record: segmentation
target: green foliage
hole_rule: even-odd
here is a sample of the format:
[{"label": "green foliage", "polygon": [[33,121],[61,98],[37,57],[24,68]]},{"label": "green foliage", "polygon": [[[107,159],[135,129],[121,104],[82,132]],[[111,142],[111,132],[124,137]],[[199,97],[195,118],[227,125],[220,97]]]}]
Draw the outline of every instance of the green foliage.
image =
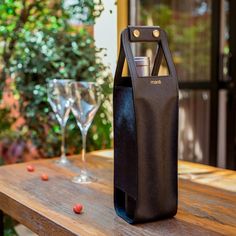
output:
[{"label": "green foliage", "polygon": [[12,220],[12,218],[7,215],[4,215],[4,236],[16,236],[18,235],[14,228],[14,220]]},{"label": "green foliage", "polygon": [[[96,1],[90,0],[76,0],[68,6],[67,1],[55,0],[36,0],[32,1],[26,0],[0,0],[0,61],[2,65],[0,87],[1,93],[8,77],[12,77],[13,83],[12,90],[20,105],[20,115],[24,118],[25,122],[17,131],[17,139],[26,142],[30,139],[36,147],[41,157],[59,156],[60,152],[60,129],[58,124],[47,100],[46,89],[46,83],[53,78],[97,81],[100,85],[102,89],[104,102],[99,111],[88,134],[88,150],[103,148],[107,148],[111,146],[110,135],[111,127],[109,105],[110,107],[111,81],[111,76],[98,55],[101,55],[101,50],[95,47],[93,38],[89,31],[89,29],[103,10],[103,6],[100,0]],[[66,137],[67,149],[69,153],[79,153],[81,146],[81,136],[73,117],[70,117],[67,127]],[[3,119],[6,120],[9,114],[5,113]],[[3,133],[2,125],[0,125],[0,132]]]}]

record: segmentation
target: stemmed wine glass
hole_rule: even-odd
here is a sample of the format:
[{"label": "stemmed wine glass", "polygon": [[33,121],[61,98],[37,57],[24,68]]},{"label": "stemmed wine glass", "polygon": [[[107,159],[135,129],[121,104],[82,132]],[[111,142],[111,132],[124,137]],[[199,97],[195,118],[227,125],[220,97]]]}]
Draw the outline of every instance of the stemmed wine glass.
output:
[{"label": "stemmed wine glass", "polygon": [[81,132],[82,136],[82,159],[83,165],[81,169],[80,174],[72,179],[73,182],[78,183],[88,183],[95,182],[96,178],[91,175],[88,171],[86,167],[86,160],[85,156],[86,150],[86,139],[88,130],[100,105],[100,100],[99,89],[94,82],[86,82],[82,81],[80,82],[72,82],[71,85],[72,99],[73,97],[72,112],[76,119],[77,124]]},{"label": "stemmed wine glass", "polygon": [[60,125],[61,129],[62,138],[61,145],[61,155],[60,159],[56,161],[57,164],[65,166],[66,165],[70,164],[70,162],[67,158],[65,152],[65,129],[71,108],[72,103],[71,96],[71,84],[72,80],[56,79],[52,79],[54,80],[49,81],[47,87],[48,100],[53,110]]}]

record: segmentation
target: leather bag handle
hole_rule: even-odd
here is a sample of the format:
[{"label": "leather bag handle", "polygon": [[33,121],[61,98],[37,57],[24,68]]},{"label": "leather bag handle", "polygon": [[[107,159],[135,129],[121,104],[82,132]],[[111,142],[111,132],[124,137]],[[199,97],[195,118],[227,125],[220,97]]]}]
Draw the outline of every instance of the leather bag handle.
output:
[{"label": "leather bag handle", "polygon": [[169,72],[169,77],[177,78],[177,75],[175,69],[170,51],[168,46],[166,34],[160,27],[156,26],[130,26],[124,30],[121,34],[120,53],[119,51],[118,63],[115,75],[115,83],[119,81],[122,76],[122,72],[124,63],[126,57],[129,69],[132,80],[138,78],[136,67],[133,54],[131,48],[131,42],[156,42],[159,46],[155,56],[153,68],[151,74],[153,76],[158,73],[160,68],[163,56],[165,56],[167,65]]}]

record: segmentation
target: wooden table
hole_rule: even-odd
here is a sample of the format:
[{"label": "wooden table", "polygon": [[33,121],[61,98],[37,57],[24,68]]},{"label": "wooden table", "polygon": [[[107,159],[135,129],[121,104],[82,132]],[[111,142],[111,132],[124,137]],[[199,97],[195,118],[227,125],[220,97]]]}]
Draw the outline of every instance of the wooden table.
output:
[{"label": "wooden table", "polygon": [[[53,160],[43,160],[32,162],[37,171],[30,173],[26,171],[26,163],[12,165],[0,167],[0,209],[7,214],[26,226],[39,235],[53,236],[82,235],[119,235],[132,236],[151,235],[155,236],[162,235],[195,235],[199,236],[212,235],[236,235],[236,172],[232,171],[219,169],[198,164],[195,164],[179,161],[179,205],[178,214],[174,218],[151,223],[141,224],[133,226],[128,224],[116,215],[113,206],[112,188],[113,168],[113,160],[110,152],[106,153],[102,152],[88,155],[89,169],[100,179],[97,183],[86,185],[79,185],[71,182],[71,178],[76,175],[77,169],[81,164],[78,160],[78,157],[71,157],[76,166],[66,168],[62,168],[55,165]],[[75,203],[81,203],[85,206],[83,214],[77,215],[73,213],[72,208]],[[40,174],[43,172],[47,173],[50,178],[46,183],[40,180]]]}]

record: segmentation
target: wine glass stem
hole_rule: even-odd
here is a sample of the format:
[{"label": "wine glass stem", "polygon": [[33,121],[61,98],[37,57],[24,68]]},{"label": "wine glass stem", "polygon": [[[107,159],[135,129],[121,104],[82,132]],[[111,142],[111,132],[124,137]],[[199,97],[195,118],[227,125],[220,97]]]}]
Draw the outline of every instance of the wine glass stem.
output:
[{"label": "wine glass stem", "polygon": [[84,128],[82,131],[82,158],[83,168],[83,172],[85,173],[87,172],[86,163],[86,156],[85,158],[86,150],[86,144],[87,132]]},{"label": "wine glass stem", "polygon": [[62,123],[61,125],[61,137],[62,135],[61,139],[62,137],[61,142],[61,159],[64,160],[66,159],[65,150],[65,127]]}]

